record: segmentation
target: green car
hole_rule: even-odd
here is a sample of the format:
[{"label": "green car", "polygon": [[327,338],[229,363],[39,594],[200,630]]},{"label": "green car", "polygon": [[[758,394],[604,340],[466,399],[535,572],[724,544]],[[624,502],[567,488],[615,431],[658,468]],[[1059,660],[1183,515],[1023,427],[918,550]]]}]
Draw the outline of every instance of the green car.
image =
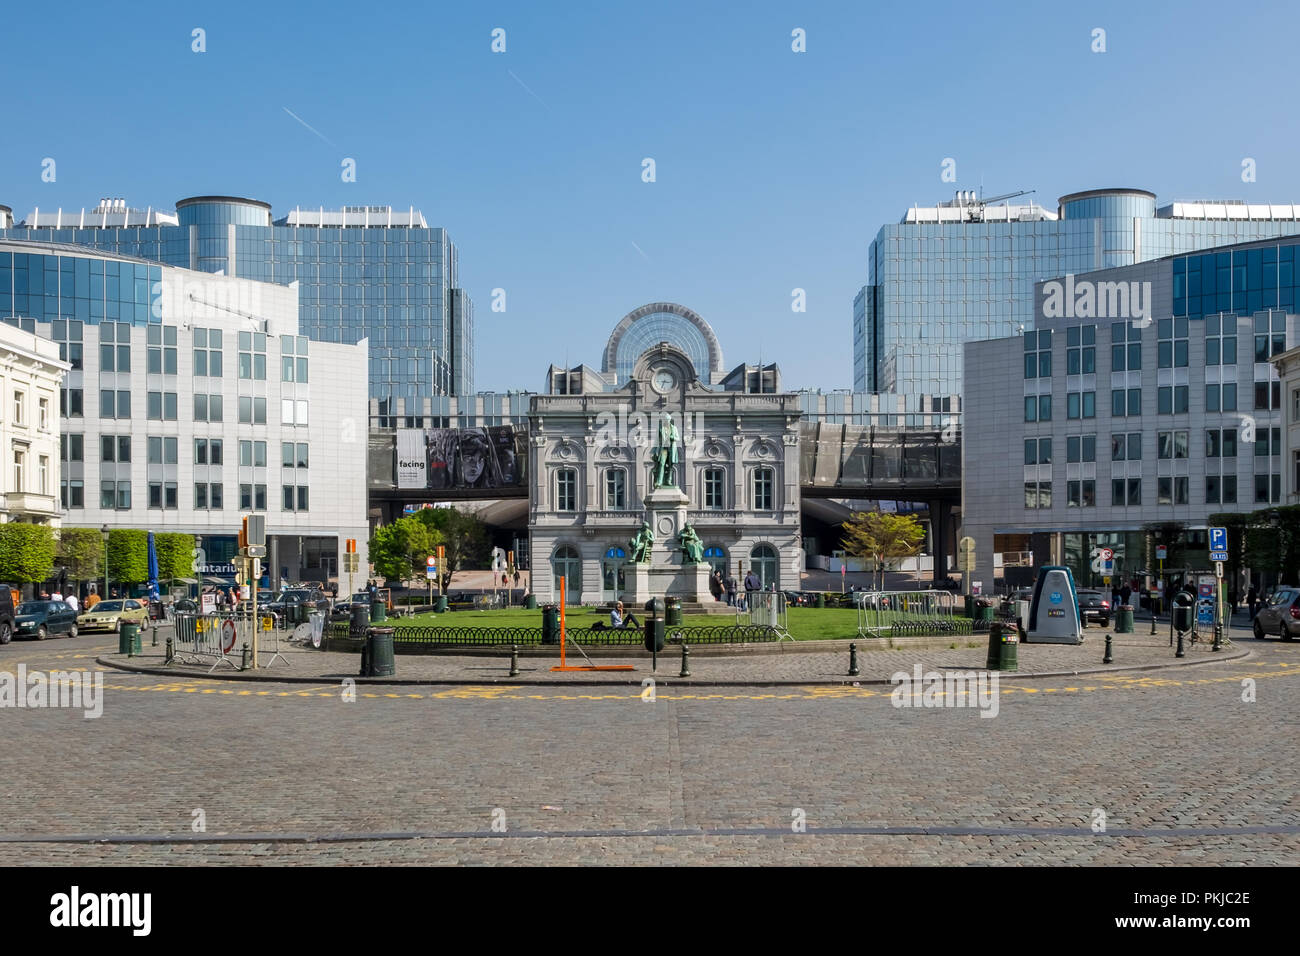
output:
[{"label": "green car", "polygon": [[65,634],[70,637],[76,637],[78,632],[77,613],[63,601],[43,600],[22,602],[15,610],[15,634],[20,637],[34,637],[40,641],[52,634]]}]

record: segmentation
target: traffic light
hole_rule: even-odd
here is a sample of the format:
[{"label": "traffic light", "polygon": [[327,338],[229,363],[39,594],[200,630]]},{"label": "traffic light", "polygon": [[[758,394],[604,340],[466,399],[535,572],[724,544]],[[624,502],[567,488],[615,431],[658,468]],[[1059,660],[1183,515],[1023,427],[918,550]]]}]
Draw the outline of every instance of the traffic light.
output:
[{"label": "traffic light", "polygon": [[437,545],[437,563],[440,568],[444,562],[444,545]]},{"label": "traffic light", "polygon": [[248,546],[247,521],[247,517],[244,517],[238,535],[238,546],[241,553],[245,553]]}]

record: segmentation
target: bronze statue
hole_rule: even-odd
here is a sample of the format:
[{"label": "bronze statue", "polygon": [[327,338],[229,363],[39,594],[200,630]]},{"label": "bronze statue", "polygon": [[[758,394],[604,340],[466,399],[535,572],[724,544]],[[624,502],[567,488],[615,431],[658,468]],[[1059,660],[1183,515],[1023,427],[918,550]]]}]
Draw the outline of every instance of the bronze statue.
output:
[{"label": "bronze statue", "polygon": [[670,412],[663,412],[658,431],[658,444],[652,455],[652,460],[656,463],[655,488],[676,487],[677,466],[680,459],[679,455],[680,433]]},{"label": "bronze statue", "polygon": [[703,543],[691,525],[687,522],[678,534],[679,548],[684,554],[686,563],[700,564],[704,562]]},{"label": "bronze statue", "polygon": [[649,563],[651,559],[651,551],[655,538],[652,528],[647,521],[643,521],[642,526],[634,537],[629,540],[628,549],[630,553],[629,561],[634,564]]}]

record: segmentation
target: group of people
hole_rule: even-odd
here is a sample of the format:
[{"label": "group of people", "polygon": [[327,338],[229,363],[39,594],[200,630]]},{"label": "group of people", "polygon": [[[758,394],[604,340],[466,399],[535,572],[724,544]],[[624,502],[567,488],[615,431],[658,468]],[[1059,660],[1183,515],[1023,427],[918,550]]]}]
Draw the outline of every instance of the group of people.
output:
[{"label": "group of people", "polygon": [[[44,591],[40,592],[40,600],[65,602],[74,612],[80,612],[81,604],[75,592],[71,591],[65,596],[56,588],[51,592]],[[92,588],[85,602],[85,609],[90,610],[100,599]]]},{"label": "group of people", "polygon": [[[715,569],[710,578],[709,584],[711,593],[715,600],[720,601],[726,600],[726,605],[743,609],[748,605],[746,598],[738,598],[738,587],[736,579],[729,570],[724,578],[720,569]],[[763,589],[761,580],[752,568],[745,576],[743,583],[746,594]]]}]

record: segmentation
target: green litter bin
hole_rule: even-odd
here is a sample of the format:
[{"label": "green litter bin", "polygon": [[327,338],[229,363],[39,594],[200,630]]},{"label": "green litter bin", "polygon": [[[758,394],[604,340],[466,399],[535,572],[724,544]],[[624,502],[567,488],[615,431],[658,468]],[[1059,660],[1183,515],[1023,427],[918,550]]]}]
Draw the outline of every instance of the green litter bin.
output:
[{"label": "green litter bin", "polygon": [[815,606],[818,608],[825,608],[825,594],[822,592],[817,592],[815,600]]},{"label": "green litter bin", "polygon": [[132,622],[121,622],[119,630],[119,653],[133,656],[142,653],[142,647],[139,624]]},{"label": "green litter bin", "polygon": [[435,613],[445,613],[448,608],[448,601],[446,595],[440,595],[437,599],[435,606]]},{"label": "green litter bin", "polygon": [[988,649],[985,669],[1003,671],[1018,671],[1018,630],[1014,624],[1005,622],[995,622],[990,627]]},{"label": "green litter bin", "polygon": [[994,619],[994,608],[991,601],[981,600],[976,602],[975,615],[975,621],[992,623]]},{"label": "green litter bin", "polygon": [[370,614],[372,622],[381,622],[386,621],[387,617],[386,610],[386,605],[381,601],[377,601],[371,604]]},{"label": "green litter bin", "polygon": [[394,638],[394,627],[371,627],[368,632],[362,655],[362,663],[361,676],[384,677],[395,675]]},{"label": "green litter bin", "polygon": [[541,643],[545,645],[554,645],[559,644],[559,610],[558,605],[552,604],[542,606],[542,628]]},{"label": "green litter bin", "polygon": [[682,611],[680,599],[675,597],[667,597],[665,600],[665,622],[666,626],[678,626],[682,625]]},{"label": "green litter bin", "polygon": [[1116,609],[1115,630],[1116,633],[1133,633],[1134,629],[1134,608],[1129,605],[1121,605]]},{"label": "green litter bin", "polygon": [[537,600],[535,594],[529,594],[526,599],[525,604],[526,609],[531,610],[535,610],[537,607]]}]

